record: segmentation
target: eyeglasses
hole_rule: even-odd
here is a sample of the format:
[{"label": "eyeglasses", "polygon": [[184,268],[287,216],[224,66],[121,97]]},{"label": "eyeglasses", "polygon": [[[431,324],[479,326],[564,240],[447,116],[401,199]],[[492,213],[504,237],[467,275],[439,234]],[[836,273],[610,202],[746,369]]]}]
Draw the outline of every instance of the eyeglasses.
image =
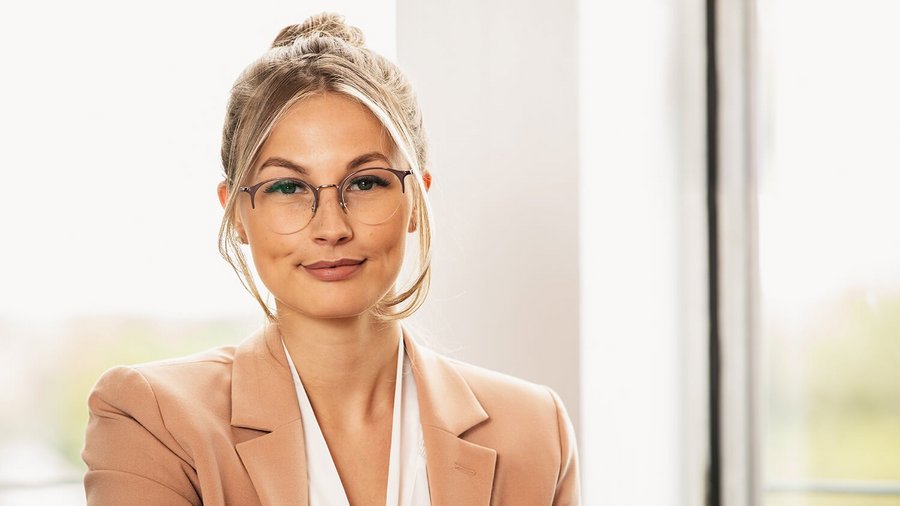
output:
[{"label": "eyeglasses", "polygon": [[263,219],[275,233],[288,234],[300,231],[310,223],[319,205],[321,189],[333,187],[337,189],[340,205],[344,212],[364,224],[373,225],[384,223],[394,215],[401,205],[405,191],[405,177],[413,173],[409,170],[404,171],[388,168],[367,168],[349,174],[340,183],[315,186],[299,178],[278,178],[266,180],[251,186],[241,186],[237,190],[249,193],[252,209],[261,214]]}]

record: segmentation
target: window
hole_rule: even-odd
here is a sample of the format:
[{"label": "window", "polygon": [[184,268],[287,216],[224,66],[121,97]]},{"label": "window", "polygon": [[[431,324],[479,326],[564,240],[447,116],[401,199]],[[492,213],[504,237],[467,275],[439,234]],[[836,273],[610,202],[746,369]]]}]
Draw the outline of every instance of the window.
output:
[{"label": "window", "polygon": [[766,506],[879,506],[900,503],[900,236],[900,67],[898,63],[900,4],[890,1],[819,2],[808,0],[759,2],[761,67],[756,79],[763,92],[760,105],[759,258],[761,369],[762,474]]}]

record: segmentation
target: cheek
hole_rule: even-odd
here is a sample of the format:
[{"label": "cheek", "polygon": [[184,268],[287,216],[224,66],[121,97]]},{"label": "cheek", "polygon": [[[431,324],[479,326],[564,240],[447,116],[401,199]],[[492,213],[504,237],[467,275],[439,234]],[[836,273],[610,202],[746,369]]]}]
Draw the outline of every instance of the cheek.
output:
[{"label": "cheek", "polygon": [[409,217],[409,211],[404,209],[388,222],[376,227],[372,227],[362,233],[359,239],[370,247],[370,253],[377,253],[385,275],[393,279],[398,276],[403,264],[406,251],[407,230]]},{"label": "cheek", "polygon": [[241,216],[241,220],[249,245],[254,257],[262,259],[278,255],[278,252],[288,249],[288,244],[291,236],[276,234],[269,230],[265,223],[259,220],[259,216],[248,210],[242,209]]},{"label": "cheek", "polygon": [[402,258],[405,252],[406,242],[410,234],[409,230],[409,226],[412,214],[411,209],[411,203],[407,202],[397,213],[395,217],[391,221],[392,252]]},{"label": "cheek", "polygon": [[405,240],[406,232],[405,227],[401,227],[399,222],[395,223],[391,222],[390,226],[384,224],[381,229],[375,229],[364,232],[359,238],[361,243],[368,245],[370,254],[379,256],[384,263],[393,268],[402,262],[405,249]]},{"label": "cheek", "polygon": [[284,277],[282,271],[291,267],[291,263],[285,262],[285,258],[296,252],[296,238],[275,234],[253,227],[246,228],[253,263],[257,272],[264,283],[268,286]]}]

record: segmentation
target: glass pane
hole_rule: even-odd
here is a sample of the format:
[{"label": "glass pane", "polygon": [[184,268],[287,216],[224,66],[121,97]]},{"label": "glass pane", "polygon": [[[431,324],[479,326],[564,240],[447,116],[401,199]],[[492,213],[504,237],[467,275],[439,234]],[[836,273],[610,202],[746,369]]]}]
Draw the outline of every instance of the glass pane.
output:
[{"label": "glass pane", "polygon": [[769,110],[763,171],[760,179],[759,230],[762,333],[764,338],[764,471],[766,506],[900,505],[900,197],[900,67],[898,63],[900,3],[887,0],[832,1],[790,0],[761,3],[761,46],[769,65],[763,67],[762,87]]}]

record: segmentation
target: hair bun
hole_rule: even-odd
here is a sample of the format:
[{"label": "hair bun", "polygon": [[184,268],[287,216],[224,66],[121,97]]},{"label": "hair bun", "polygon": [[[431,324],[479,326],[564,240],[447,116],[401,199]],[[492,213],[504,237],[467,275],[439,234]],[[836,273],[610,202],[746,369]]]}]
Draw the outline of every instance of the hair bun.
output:
[{"label": "hair bun", "polygon": [[324,12],[310,17],[300,24],[291,25],[284,28],[274,40],[272,47],[287,46],[292,44],[296,39],[303,38],[327,37],[341,39],[354,46],[363,47],[365,43],[365,38],[362,31],[358,28],[347,24],[343,16],[333,13]]}]

